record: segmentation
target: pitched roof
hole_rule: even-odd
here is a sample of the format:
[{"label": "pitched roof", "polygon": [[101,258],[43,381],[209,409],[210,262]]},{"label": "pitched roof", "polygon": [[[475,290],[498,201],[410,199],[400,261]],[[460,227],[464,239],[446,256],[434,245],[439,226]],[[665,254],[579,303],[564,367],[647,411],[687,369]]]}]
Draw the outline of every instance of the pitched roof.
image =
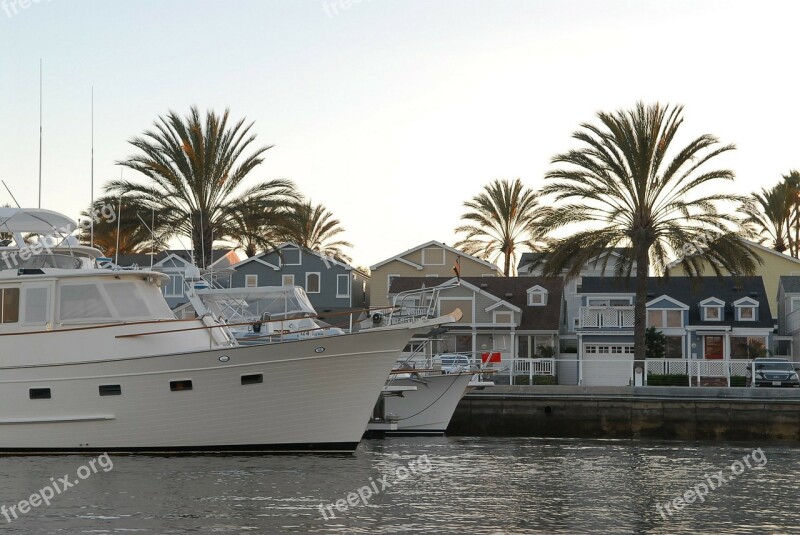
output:
[{"label": "pitched roof", "polygon": [[[769,306],[769,302],[762,278],[758,276],[750,277],[721,277],[712,276],[696,278],[680,277],[660,278],[648,277],[648,301],[662,295],[666,295],[689,306],[689,325],[695,325],[745,327],[773,327],[773,319]],[[602,277],[583,277],[580,294],[605,294],[614,293],[635,294],[635,278],[621,279]],[[759,302],[759,319],[755,321],[735,321],[733,303],[743,297],[749,297]],[[725,302],[725,321],[703,321],[699,303],[713,297]]]},{"label": "pitched roof", "polygon": [[[524,277],[467,277],[460,280],[478,291],[482,291],[522,310],[522,319],[516,330],[545,330],[558,331],[560,326],[561,312],[561,305],[563,298],[564,281],[561,277],[553,278],[522,276]],[[428,288],[456,279],[449,277],[393,277],[389,291],[390,294],[423,288]],[[527,306],[527,289],[539,285],[548,291],[547,305],[542,306]]]},{"label": "pitched roof", "polygon": [[[520,255],[520,259],[518,265],[518,270],[527,267],[531,267],[535,266],[543,261],[546,255],[546,252],[525,252]],[[617,256],[624,254],[631,249],[625,248],[619,247],[608,249],[608,252]],[[604,255],[602,254],[594,258],[594,260]]]},{"label": "pitched roof", "polygon": [[785,293],[800,293],[800,276],[788,276],[784,275],[779,277],[779,286],[782,286]]},{"label": "pitched roof", "polygon": [[397,260],[404,261],[403,257],[411,253],[427,247],[434,246],[441,247],[451,252],[472,260],[487,267],[491,268],[500,273],[501,271],[499,267],[491,263],[440,242],[433,240],[414,247],[399,254],[370,266],[370,270],[375,270],[388,263]]},{"label": "pitched roof", "polygon": [[[760,256],[764,253],[768,253],[774,256],[776,256],[782,259],[788,260],[794,263],[800,264],[800,259],[798,259],[780,252],[774,250],[751,240],[741,239],[747,246],[758,250],[758,255]],[[678,258],[668,263],[666,267],[668,270],[679,265],[680,265],[681,260]]]},{"label": "pitched roof", "polygon": [[[332,257],[327,257],[317,252],[307,248],[298,246],[294,243],[289,242],[285,242],[268,251],[265,251],[249,258],[246,258],[230,267],[236,268],[253,261],[260,261],[267,265],[272,266],[274,265],[263,260],[264,256],[271,254],[281,249],[289,247],[301,249],[304,253],[314,255],[332,264],[340,266],[349,271],[354,271],[368,278],[369,278],[369,275],[345,262]],[[279,268],[279,266],[274,266],[275,268]]]},{"label": "pitched roof", "polygon": [[[120,254],[117,264],[125,267],[135,265],[142,267],[149,267],[151,260],[151,254]],[[162,261],[167,259],[170,255],[174,255],[188,262],[191,262],[191,251],[180,249],[159,251],[152,259],[154,265]],[[234,250],[226,247],[222,249],[214,249],[212,252],[212,262],[216,262]]]}]

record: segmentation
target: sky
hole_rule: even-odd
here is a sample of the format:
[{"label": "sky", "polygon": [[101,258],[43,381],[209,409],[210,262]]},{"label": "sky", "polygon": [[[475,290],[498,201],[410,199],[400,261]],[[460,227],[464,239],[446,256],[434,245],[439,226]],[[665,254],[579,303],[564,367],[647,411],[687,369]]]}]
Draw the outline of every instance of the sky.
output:
[{"label": "sky", "polygon": [[[0,0],[0,176],[22,206],[37,207],[39,158],[39,61],[43,63],[43,120],[42,207],[77,217],[91,199],[92,90],[94,94],[94,192],[99,196],[106,181],[121,177],[118,162],[135,153],[128,140],[141,134],[170,109],[185,115],[191,106],[221,111],[228,107],[233,117],[253,121],[258,144],[273,145],[245,185],[276,178],[291,178],[305,196],[323,204],[343,223],[355,265],[370,266],[431,239],[454,245],[463,203],[496,178],[521,178],[529,188],[540,188],[553,155],[578,146],[569,136],[584,122],[592,122],[597,112],[633,107],[638,100],[685,105],[681,141],[708,133],[739,148],[718,163],[734,170],[738,179],[725,189],[744,194],[775,184],[791,169],[800,168],[800,121],[796,24],[800,17],[800,2],[681,1],[409,0]],[[4,188],[0,188],[0,204],[14,203]],[[124,178],[140,179],[127,169]]]}]

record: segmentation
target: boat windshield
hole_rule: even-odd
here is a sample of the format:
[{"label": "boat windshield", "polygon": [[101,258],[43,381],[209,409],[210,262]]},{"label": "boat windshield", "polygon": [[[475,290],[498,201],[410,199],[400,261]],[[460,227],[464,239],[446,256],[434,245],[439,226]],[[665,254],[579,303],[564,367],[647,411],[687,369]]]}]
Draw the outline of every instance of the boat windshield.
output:
[{"label": "boat windshield", "polygon": [[216,315],[224,318],[230,322],[245,322],[255,319],[270,318],[274,319],[289,318],[297,318],[315,316],[316,312],[303,289],[299,287],[279,287],[238,288],[226,289],[197,289],[196,293],[207,307]]},{"label": "boat windshield", "polygon": [[0,261],[0,270],[13,269],[44,269],[48,268],[65,269],[85,269],[93,267],[91,259],[86,257],[74,256],[63,254],[43,254],[37,255],[24,259],[15,254],[5,254]]}]

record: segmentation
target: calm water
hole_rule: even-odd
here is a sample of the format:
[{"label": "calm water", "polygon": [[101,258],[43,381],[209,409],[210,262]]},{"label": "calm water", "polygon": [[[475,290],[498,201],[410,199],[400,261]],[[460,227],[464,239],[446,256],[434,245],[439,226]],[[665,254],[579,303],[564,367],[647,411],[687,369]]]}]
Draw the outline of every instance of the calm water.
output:
[{"label": "calm water", "polygon": [[[3,534],[142,534],[388,533],[800,533],[800,505],[796,475],[800,469],[800,449],[764,444],[688,444],[655,442],[471,438],[404,438],[364,441],[356,456],[178,457],[112,457],[113,468],[106,473],[98,463],[96,473],[10,524],[0,515]],[[88,457],[0,458],[0,503],[9,507],[68,473],[72,481]],[[654,504],[671,500],[722,470],[726,480],[731,473],[731,464],[760,446],[768,462],[758,469],[755,460],[737,477],[664,521]],[[343,513],[331,508],[338,518],[325,520],[318,506],[344,499],[360,488],[370,488],[374,495],[351,507]],[[402,470],[414,459],[416,474]],[[382,490],[383,482],[393,485]]]}]

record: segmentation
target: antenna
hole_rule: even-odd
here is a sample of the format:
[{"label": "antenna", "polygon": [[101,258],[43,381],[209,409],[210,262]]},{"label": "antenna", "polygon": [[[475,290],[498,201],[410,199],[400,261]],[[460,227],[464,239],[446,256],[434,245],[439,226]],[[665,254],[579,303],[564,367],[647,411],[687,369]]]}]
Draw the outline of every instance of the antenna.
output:
[{"label": "antenna", "polygon": [[151,251],[150,268],[152,272],[155,253],[156,241],[155,243],[154,224],[154,215],[155,209],[153,205],[151,208],[151,228],[150,226],[151,234]]},{"label": "antenna", "polygon": [[2,183],[5,188],[14,201],[18,208],[21,208],[19,204],[11,191],[6,184],[4,180],[3,179]]},{"label": "antenna", "polygon": [[[93,87],[92,85],[91,92],[91,198],[90,210],[94,211],[94,110]],[[93,238],[94,240],[94,220],[93,218],[90,233],[90,246],[94,248]]]},{"label": "antenna", "polygon": [[40,57],[40,118],[39,125],[40,129],[39,150],[39,161],[38,184],[39,187],[38,192],[38,208],[41,208],[42,186],[42,130],[42,113],[43,107],[42,105],[43,99],[42,67],[42,60]]},{"label": "antenna", "polygon": [[122,195],[120,195],[118,206],[117,219],[117,231],[116,235],[115,258],[115,264],[118,265],[119,250],[120,234],[121,218],[122,212]]}]

